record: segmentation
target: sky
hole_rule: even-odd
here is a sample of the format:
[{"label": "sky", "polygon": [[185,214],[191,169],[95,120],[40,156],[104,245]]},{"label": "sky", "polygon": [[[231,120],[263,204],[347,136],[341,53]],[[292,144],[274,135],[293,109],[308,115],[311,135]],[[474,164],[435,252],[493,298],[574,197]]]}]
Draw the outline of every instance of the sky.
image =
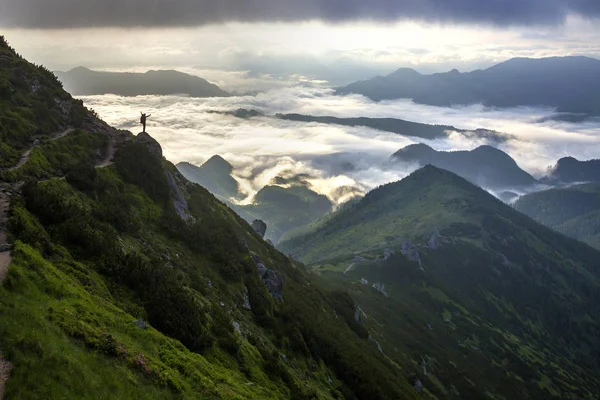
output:
[{"label": "sky", "polygon": [[121,70],[143,70],[168,67],[187,70],[216,82],[228,90],[235,90],[245,78],[244,85],[258,88],[280,86],[306,78],[325,81],[334,86],[391,72],[400,67],[412,67],[423,73],[441,72],[456,68],[462,71],[484,68],[513,57],[539,57],[559,55],[584,55],[600,58],[600,1],[594,0],[376,0],[369,1],[313,0],[300,1],[284,0],[229,0],[216,2],[201,0],[0,0],[0,30],[23,55],[54,70],[65,70],[81,65],[98,69]]},{"label": "sky", "polygon": [[218,153],[234,165],[236,175],[249,198],[276,176],[309,175],[312,188],[340,203],[348,193],[367,191],[375,186],[401,178],[419,166],[413,165],[389,165],[389,156],[402,147],[415,142],[425,142],[438,150],[466,150],[486,143],[485,139],[466,137],[455,131],[445,139],[426,141],[365,128],[299,123],[266,117],[244,120],[207,111],[230,111],[241,107],[260,110],[269,115],[287,112],[345,117],[394,117],[417,122],[444,124],[466,129],[487,128],[513,135],[499,147],[511,155],[526,170],[539,178],[561,157],[569,155],[582,159],[598,158],[600,120],[591,120],[577,124],[538,120],[553,113],[551,109],[527,108],[492,110],[476,105],[457,108],[428,107],[403,100],[375,103],[359,95],[333,96],[330,87],[393,72],[400,67],[411,67],[422,73],[485,68],[514,57],[537,57],[583,55],[600,59],[600,0],[143,0],[0,0],[0,32],[25,58],[54,70],[66,70],[78,66],[115,71],[145,71],[149,69],[170,68],[201,76],[236,95],[225,99],[198,99],[170,96],[125,98],[111,95],[83,97],[84,102],[112,125],[137,132],[140,109],[153,114],[148,130],[161,142],[165,154],[172,162],[188,161],[198,165]]}]

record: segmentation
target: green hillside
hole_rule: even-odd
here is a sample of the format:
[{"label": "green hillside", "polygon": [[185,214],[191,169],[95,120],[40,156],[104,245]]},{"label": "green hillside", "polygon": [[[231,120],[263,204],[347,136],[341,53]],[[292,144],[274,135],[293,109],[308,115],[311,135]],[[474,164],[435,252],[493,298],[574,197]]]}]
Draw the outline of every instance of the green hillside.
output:
[{"label": "green hillside", "polygon": [[565,188],[558,188],[526,195],[521,197],[514,205],[517,210],[529,216],[536,221],[575,239],[581,240],[596,248],[600,249],[600,183],[590,183],[588,184],[576,185]]},{"label": "green hillside", "polygon": [[[356,332],[351,322],[335,316],[338,305],[335,294],[319,288],[303,265],[291,260],[260,239],[249,225],[201,186],[189,182],[162,155],[160,145],[145,133],[137,136],[111,129],[62,90],[53,76],[17,57],[2,39],[0,46],[0,76],[21,77],[2,81],[13,95],[2,98],[2,124],[13,123],[20,129],[3,129],[3,142],[11,158],[0,175],[0,238],[8,231],[8,245],[0,242],[0,273],[8,250],[12,249],[12,262],[0,287],[0,365],[13,364],[10,376],[0,372],[0,393],[6,377],[5,397],[11,399],[363,399],[417,399],[410,372],[382,355],[375,344]],[[72,112],[61,120],[43,116],[49,105],[42,100],[47,92],[73,103]],[[38,93],[19,83],[31,75],[45,78]],[[43,140],[32,149],[27,142],[32,132]],[[63,129],[62,135],[54,135],[55,129]],[[18,160],[30,148],[29,156]],[[11,202],[6,214],[4,202]],[[73,118],[82,113],[83,121]]]},{"label": "green hillside", "polygon": [[384,354],[403,366],[408,360],[420,369],[415,376],[427,391],[438,398],[488,399],[531,398],[597,398],[600,392],[600,382],[595,371],[599,366],[600,338],[598,334],[600,311],[600,252],[540,225],[453,173],[427,165],[401,181],[383,186],[367,194],[363,200],[334,214],[315,226],[313,232],[281,243],[279,248],[309,264],[329,289],[349,292],[357,304],[356,319],[380,345]]}]

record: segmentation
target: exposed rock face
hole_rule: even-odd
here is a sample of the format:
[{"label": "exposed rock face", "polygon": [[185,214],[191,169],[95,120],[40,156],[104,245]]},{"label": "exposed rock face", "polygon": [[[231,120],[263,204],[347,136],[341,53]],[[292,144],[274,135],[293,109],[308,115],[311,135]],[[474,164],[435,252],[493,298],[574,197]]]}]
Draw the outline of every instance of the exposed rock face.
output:
[{"label": "exposed rock face", "polygon": [[166,171],[166,175],[170,186],[173,197],[173,204],[180,218],[186,222],[193,218],[188,211],[188,205],[176,181],[174,176],[168,171]]},{"label": "exposed rock face", "polygon": [[428,247],[432,249],[438,249],[440,246],[440,236],[439,231],[436,227],[434,231],[428,242]]},{"label": "exposed rock face", "polygon": [[404,255],[410,260],[414,262],[418,263],[420,268],[423,269],[422,265],[418,251],[416,247],[410,240],[406,240],[402,245],[402,254]]},{"label": "exposed rock face", "polygon": [[262,238],[264,238],[267,229],[267,225],[264,221],[257,219],[253,221],[251,227],[252,225],[253,230]]},{"label": "exposed rock face", "polygon": [[235,321],[232,321],[232,325],[234,329],[239,335],[243,336],[243,334],[239,323]]},{"label": "exposed rock face", "polygon": [[388,295],[385,288],[385,284],[384,284],[377,282],[373,284],[372,287],[374,289],[382,294],[387,297]]},{"label": "exposed rock face", "polygon": [[282,292],[283,288],[283,279],[280,273],[276,271],[267,268],[264,264],[259,256],[255,254],[252,256],[256,266],[258,274],[272,296],[278,301],[283,302]]},{"label": "exposed rock face", "polygon": [[384,251],[384,255],[383,260],[386,261],[394,254],[394,251],[390,248],[385,248]]},{"label": "exposed rock face", "polygon": [[249,298],[249,293],[247,287],[244,287],[243,298],[243,302],[242,307],[248,310],[251,310],[251,306]]},{"label": "exposed rock face", "polygon": [[139,143],[146,145],[150,153],[154,155],[159,158],[162,158],[163,153],[162,152],[162,148],[159,143],[146,132],[142,132],[137,135],[135,140]]}]

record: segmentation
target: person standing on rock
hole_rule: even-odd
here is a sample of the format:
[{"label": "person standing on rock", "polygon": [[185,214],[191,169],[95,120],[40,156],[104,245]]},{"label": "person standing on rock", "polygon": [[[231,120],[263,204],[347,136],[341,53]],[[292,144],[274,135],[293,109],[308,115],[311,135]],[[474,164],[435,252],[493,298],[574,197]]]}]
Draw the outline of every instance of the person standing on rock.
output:
[{"label": "person standing on rock", "polygon": [[145,113],[141,113],[141,117],[140,122],[143,126],[143,131],[145,134],[146,130],[146,124],[147,118],[151,117],[151,113],[150,115],[146,115]]}]

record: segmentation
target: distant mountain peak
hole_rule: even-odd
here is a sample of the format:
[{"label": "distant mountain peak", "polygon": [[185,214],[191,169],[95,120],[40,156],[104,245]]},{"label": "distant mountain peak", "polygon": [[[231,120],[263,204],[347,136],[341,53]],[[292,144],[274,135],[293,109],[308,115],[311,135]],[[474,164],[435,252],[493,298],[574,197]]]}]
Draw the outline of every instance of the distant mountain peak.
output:
[{"label": "distant mountain peak", "polygon": [[571,156],[559,159],[555,165],[550,168],[549,176],[546,177],[542,180],[553,183],[559,182],[562,183],[591,182],[600,181],[600,159],[594,159],[586,161],[581,161]]},{"label": "distant mountain peak", "polygon": [[391,161],[404,162],[417,162],[421,165],[432,164],[439,168],[448,170],[480,186],[495,189],[504,189],[535,184],[536,180],[526,172],[522,170],[510,156],[501,150],[489,145],[484,145],[469,151],[438,151],[425,144],[420,143],[407,146],[394,153],[391,157]]},{"label": "distant mountain peak", "polygon": [[419,72],[411,68],[400,68],[387,76],[392,77],[411,77],[422,76]]},{"label": "distant mountain peak", "polygon": [[233,167],[229,162],[219,155],[214,155],[202,165],[201,168],[208,167],[206,168],[219,169],[225,171],[227,171],[227,173],[231,173],[233,171]]}]

